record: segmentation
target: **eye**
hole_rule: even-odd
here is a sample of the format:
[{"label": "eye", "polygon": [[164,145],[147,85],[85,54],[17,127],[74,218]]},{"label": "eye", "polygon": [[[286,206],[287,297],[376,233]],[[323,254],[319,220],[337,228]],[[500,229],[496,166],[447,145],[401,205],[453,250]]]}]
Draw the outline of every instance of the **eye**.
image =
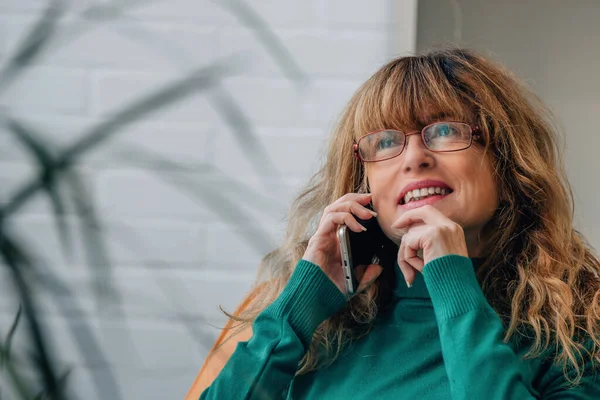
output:
[{"label": "eye", "polygon": [[457,131],[455,127],[453,125],[449,124],[438,124],[434,126],[433,133],[433,137],[448,137],[455,136],[457,135]]},{"label": "eye", "polygon": [[404,135],[402,132],[393,130],[385,130],[369,134],[360,139],[358,144],[361,157],[365,160],[370,161],[393,157],[401,152],[404,141]]},{"label": "eye", "polygon": [[383,150],[388,149],[395,146],[396,142],[393,138],[389,137],[384,137],[386,138],[381,138],[378,142],[376,148],[378,150]]},{"label": "eye", "polygon": [[376,135],[376,139],[374,144],[374,148],[376,152],[384,152],[391,149],[394,149],[402,145],[402,134],[398,132],[389,130],[390,131],[382,131]]}]

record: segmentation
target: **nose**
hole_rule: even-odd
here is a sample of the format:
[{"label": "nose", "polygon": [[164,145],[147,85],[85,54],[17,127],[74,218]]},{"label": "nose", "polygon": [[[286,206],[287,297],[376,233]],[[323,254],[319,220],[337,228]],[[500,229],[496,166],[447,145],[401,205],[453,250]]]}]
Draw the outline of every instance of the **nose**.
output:
[{"label": "nose", "polygon": [[425,145],[419,132],[414,132],[406,135],[406,140],[405,147],[400,157],[402,165],[402,170],[406,173],[423,169],[430,168],[434,165],[435,161],[433,154]]}]

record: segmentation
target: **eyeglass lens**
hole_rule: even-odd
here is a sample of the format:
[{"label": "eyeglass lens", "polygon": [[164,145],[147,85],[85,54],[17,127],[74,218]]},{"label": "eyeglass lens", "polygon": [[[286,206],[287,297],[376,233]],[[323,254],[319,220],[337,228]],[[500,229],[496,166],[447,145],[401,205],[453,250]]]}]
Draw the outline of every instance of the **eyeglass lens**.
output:
[{"label": "eyeglass lens", "polygon": [[[471,144],[472,130],[468,124],[455,122],[441,122],[426,126],[421,133],[424,143],[431,151],[442,152],[456,151],[468,148]],[[361,158],[366,161],[375,161],[382,160],[394,157],[400,154],[404,148],[406,141],[406,136],[403,132],[395,130],[383,130],[381,131],[369,134],[360,139],[358,145]]]}]

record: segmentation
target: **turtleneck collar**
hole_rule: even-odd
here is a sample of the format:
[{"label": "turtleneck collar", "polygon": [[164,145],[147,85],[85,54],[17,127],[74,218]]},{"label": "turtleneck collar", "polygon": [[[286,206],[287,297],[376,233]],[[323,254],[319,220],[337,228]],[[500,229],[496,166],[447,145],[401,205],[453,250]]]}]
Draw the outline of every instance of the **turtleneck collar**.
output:
[{"label": "turtleneck collar", "polygon": [[[396,285],[394,292],[394,296],[397,298],[418,299],[429,299],[430,296],[425,283],[423,275],[418,272],[411,288],[407,287],[406,283],[397,263],[396,263],[394,268]],[[484,258],[470,258],[473,264],[475,271],[482,265],[485,260]]]}]

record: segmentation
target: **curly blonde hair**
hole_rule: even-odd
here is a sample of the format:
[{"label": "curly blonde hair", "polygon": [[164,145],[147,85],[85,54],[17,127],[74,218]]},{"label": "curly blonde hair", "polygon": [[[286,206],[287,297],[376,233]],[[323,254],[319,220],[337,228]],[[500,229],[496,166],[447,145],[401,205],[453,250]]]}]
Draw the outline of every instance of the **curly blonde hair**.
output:
[{"label": "curly blonde hair", "polygon": [[[258,280],[249,306],[236,315],[227,314],[238,323],[234,329],[242,330],[280,294],[290,277],[297,262],[303,255],[325,207],[348,192],[356,192],[365,182],[364,166],[353,156],[352,145],[363,133],[385,128],[398,128],[419,122],[422,116],[438,110],[477,124],[482,131],[486,151],[491,156],[500,196],[500,206],[480,237],[489,256],[477,272],[485,296],[505,324],[507,342],[519,334],[533,338],[527,356],[534,357],[554,348],[555,361],[561,365],[568,380],[576,385],[582,374],[583,355],[600,361],[600,263],[581,235],[573,228],[573,202],[571,190],[564,171],[557,131],[547,108],[536,96],[506,69],[472,51],[461,49],[447,49],[423,55],[398,58],[386,64],[358,89],[347,106],[331,138],[325,164],[293,203],[283,244],[263,259]],[[390,296],[389,277],[382,276],[367,291],[353,297],[345,309],[319,326],[307,352],[299,365],[298,374],[303,374],[333,362],[347,343],[367,334],[378,312]]]}]

